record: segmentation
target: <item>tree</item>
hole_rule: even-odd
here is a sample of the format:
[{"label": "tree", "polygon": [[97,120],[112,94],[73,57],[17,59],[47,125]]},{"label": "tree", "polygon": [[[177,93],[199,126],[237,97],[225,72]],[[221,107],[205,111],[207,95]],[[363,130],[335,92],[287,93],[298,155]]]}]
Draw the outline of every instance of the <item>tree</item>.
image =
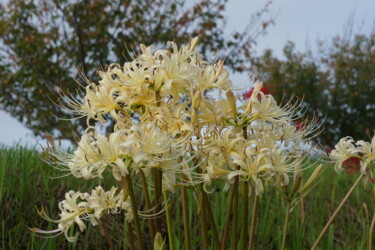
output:
[{"label": "tree", "polygon": [[328,45],[322,42],[318,42],[319,53],[315,54],[310,50],[304,53],[296,53],[294,44],[290,42],[284,48],[284,59],[276,58],[269,49],[262,56],[251,58],[252,62],[263,74],[263,79],[278,100],[289,97],[293,93],[300,97],[304,97],[304,104],[311,116],[315,110],[320,117],[325,117],[325,128],[319,139],[324,145],[331,146],[341,138],[345,136],[353,136],[354,140],[363,139],[371,135],[375,122],[375,33],[367,35],[357,35],[348,40],[338,36],[332,40],[332,44]]},{"label": "tree", "polygon": [[[40,135],[47,131],[59,138],[72,140],[85,122],[81,120],[61,120],[56,117],[71,118],[55,104],[63,93],[69,93],[75,97],[77,85],[73,78],[82,81],[78,74],[83,74],[93,81],[97,80],[96,71],[100,67],[105,68],[110,61],[122,63],[133,56],[136,51],[135,45],[141,42],[147,44],[161,44],[173,40],[178,43],[187,42],[194,36],[200,36],[200,50],[205,56],[220,51],[229,51],[221,55],[233,70],[243,70],[244,56],[255,41],[256,36],[264,32],[269,22],[262,22],[263,15],[267,10],[267,6],[250,19],[248,28],[229,37],[222,33],[225,20],[223,15],[227,1],[223,0],[212,1],[208,0],[201,0],[189,8],[184,8],[184,0],[140,0],[136,1],[126,0],[99,1],[95,0],[78,0],[74,1],[62,0],[31,0],[25,1],[12,0],[0,5],[0,76],[1,81],[0,96],[0,109],[4,110],[34,131],[35,135]],[[250,35],[248,29],[258,27]]]}]

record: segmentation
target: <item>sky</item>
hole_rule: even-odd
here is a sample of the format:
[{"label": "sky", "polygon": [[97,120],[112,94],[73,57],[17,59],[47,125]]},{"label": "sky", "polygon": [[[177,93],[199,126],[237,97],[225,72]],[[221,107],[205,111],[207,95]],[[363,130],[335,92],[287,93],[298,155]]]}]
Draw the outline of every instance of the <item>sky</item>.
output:
[{"label": "sky", "polygon": [[[344,34],[345,28],[349,20],[353,20],[353,33],[369,33],[375,29],[375,0],[274,0],[270,6],[268,15],[274,19],[274,24],[268,28],[268,34],[257,39],[256,53],[259,54],[267,48],[271,48],[277,56],[282,57],[282,49],[287,41],[293,41],[298,51],[303,51],[310,47],[314,50],[315,41],[318,39],[329,42],[334,36]],[[245,28],[248,23],[251,14],[261,9],[269,1],[263,0],[229,0],[227,6],[226,13],[227,25],[224,31],[229,34],[236,30],[241,30]],[[9,146],[19,143],[32,147],[39,142],[44,143],[39,139],[34,137],[31,132],[15,119],[5,112],[0,111],[0,144],[4,144]],[[234,74],[231,79],[235,82],[242,82],[246,81],[246,74]],[[191,0],[189,4],[196,1]]]}]

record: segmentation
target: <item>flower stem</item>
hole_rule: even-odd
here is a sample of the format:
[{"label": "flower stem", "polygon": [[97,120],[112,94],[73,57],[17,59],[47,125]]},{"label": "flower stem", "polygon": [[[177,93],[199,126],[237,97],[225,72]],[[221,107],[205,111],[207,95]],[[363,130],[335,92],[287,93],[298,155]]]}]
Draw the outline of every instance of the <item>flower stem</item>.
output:
[{"label": "flower stem", "polygon": [[212,209],[208,199],[207,194],[206,192],[202,192],[204,205],[206,209],[208,219],[210,222],[212,228],[214,241],[215,245],[215,248],[219,249],[221,244],[219,239],[218,232],[214,218]]},{"label": "flower stem", "polygon": [[353,192],[364,176],[363,172],[358,178],[356,181],[345,196],[335,211],[333,215],[332,215],[320,234],[311,249],[311,250],[315,250],[316,249],[323,238],[323,237],[338,214]]},{"label": "flower stem", "polygon": [[205,214],[205,210],[203,202],[203,197],[202,192],[204,192],[203,187],[204,186],[200,185],[200,191],[198,194],[198,211],[201,227],[202,236],[203,238],[204,250],[208,250],[209,248],[208,231],[206,218]]},{"label": "flower stem", "polygon": [[187,198],[186,189],[183,185],[181,188],[181,197],[183,213],[183,217],[184,233],[184,238],[185,250],[189,250],[191,249],[190,240],[189,220],[188,216],[188,212],[187,203],[188,203]]},{"label": "flower stem", "polygon": [[368,235],[368,243],[367,241],[368,248],[367,246],[368,250],[372,250],[372,235],[375,222],[375,211],[373,217],[369,230]]},{"label": "flower stem", "polygon": [[174,240],[173,236],[172,221],[170,215],[168,200],[167,195],[165,190],[163,193],[164,202],[166,207],[166,209],[165,207],[166,213],[167,227],[168,233],[169,249],[174,250]]},{"label": "flower stem", "polygon": [[248,200],[249,196],[248,191],[248,181],[246,181],[242,183],[243,192],[242,195],[243,204],[242,202],[242,219],[241,238],[242,240],[241,245],[241,249],[246,249],[247,247],[247,238],[248,220]]},{"label": "flower stem", "polygon": [[[143,192],[145,197],[145,201],[146,207],[148,211],[152,211],[150,210],[152,209],[149,195],[148,190],[146,178],[144,173],[143,170],[140,170],[141,182],[142,182]],[[155,235],[154,220],[150,219],[148,221],[150,234],[151,240],[152,241],[155,237]]]},{"label": "flower stem", "polygon": [[[160,210],[161,193],[161,189],[159,189],[159,182],[160,178],[159,177],[159,173],[158,169],[154,168],[152,170],[153,181],[154,183],[154,203],[156,214],[158,214]],[[159,217],[158,217],[154,219],[154,224],[156,232],[155,233],[159,232],[160,234],[161,232],[161,221]]]},{"label": "flower stem", "polygon": [[231,215],[233,205],[233,201],[236,191],[236,185],[239,183],[235,181],[233,187],[232,187],[229,199],[227,211],[226,221],[222,238],[221,243],[221,250],[225,250],[226,248],[227,239],[228,235],[229,228]]},{"label": "flower stem", "polygon": [[284,250],[285,248],[287,232],[288,223],[289,219],[290,211],[290,205],[291,205],[289,201],[287,203],[285,214],[284,225],[283,232],[283,236],[282,241],[281,250]]},{"label": "flower stem", "polygon": [[[129,246],[130,250],[135,250],[134,239],[133,235],[133,231],[132,226],[130,222],[126,221],[126,217],[125,219],[127,227],[127,231],[128,237]],[[125,177],[122,177],[121,181],[121,185],[123,190],[123,201],[125,202],[127,199],[129,194],[128,193],[127,182]]]},{"label": "flower stem", "polygon": [[302,196],[300,197],[301,209],[301,225],[303,225],[305,221],[305,208],[304,197]]},{"label": "flower stem", "polygon": [[236,189],[234,198],[233,203],[234,201],[233,208],[233,224],[231,240],[231,245],[232,245],[231,249],[237,249],[238,241],[238,230],[237,232],[238,224],[238,197],[239,193],[238,176],[236,176],[235,179],[235,183],[236,183],[235,187]]},{"label": "flower stem", "polygon": [[[157,169],[157,174],[158,182],[157,180],[158,186],[158,194],[159,194],[157,210],[156,212],[159,213],[162,209],[162,171],[159,169]],[[161,231],[161,223],[162,225],[161,219],[163,217],[158,217],[158,221],[160,226],[160,233]]]},{"label": "flower stem", "polygon": [[[241,245],[242,249],[245,250],[247,247],[247,240],[248,220],[248,203],[249,201],[248,184],[249,186],[248,181],[244,181],[242,185],[243,190],[242,197],[243,202],[242,207],[242,221],[241,236],[242,240]],[[247,130],[247,126],[245,126],[241,129],[243,129],[243,136],[246,141],[248,137]]]},{"label": "flower stem", "polygon": [[134,241],[133,231],[131,223],[127,222],[127,226],[128,238],[130,250],[135,250],[135,246]]},{"label": "flower stem", "polygon": [[255,194],[253,206],[252,215],[251,227],[250,231],[250,235],[249,248],[247,249],[251,250],[253,249],[254,239],[254,235],[256,224],[256,220],[258,207],[259,197],[257,194]]},{"label": "flower stem", "polygon": [[109,246],[109,249],[113,250],[115,249],[113,243],[112,238],[111,238],[106,226],[103,219],[100,219],[98,222],[99,226],[107,241]]},{"label": "flower stem", "polygon": [[138,210],[136,204],[135,198],[132,181],[131,175],[130,173],[125,177],[123,177],[126,181],[129,194],[131,201],[131,205],[134,217],[135,226],[136,230],[137,240],[139,250],[143,250],[144,249],[143,245],[141,228],[138,214]]}]

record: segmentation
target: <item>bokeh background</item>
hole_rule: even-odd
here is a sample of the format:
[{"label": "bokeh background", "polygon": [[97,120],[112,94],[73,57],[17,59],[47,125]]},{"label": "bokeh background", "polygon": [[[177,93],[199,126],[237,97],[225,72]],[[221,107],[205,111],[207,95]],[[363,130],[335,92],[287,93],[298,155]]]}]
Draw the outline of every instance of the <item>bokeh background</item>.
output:
[{"label": "bokeh background", "polygon": [[[2,1],[0,23],[0,143],[7,145],[19,143],[31,146],[43,141],[43,133],[47,131],[64,140],[67,146],[74,136],[69,129],[70,123],[57,120],[54,116],[60,114],[51,100],[56,101],[59,96],[51,93],[59,86],[65,91],[74,92],[75,79],[79,70],[84,70],[90,79],[96,80],[95,71],[112,62],[122,63],[127,59],[120,54],[128,49],[133,50],[140,43],[154,43],[159,46],[172,38],[186,42],[189,36],[200,35],[202,43],[201,49],[212,58],[225,57],[232,71],[232,80],[236,83],[250,82],[247,77],[255,66],[265,80],[268,91],[280,99],[293,93],[305,98],[310,113],[316,112],[326,119],[326,131],[319,139],[326,145],[332,146],[338,138],[349,134],[359,139],[365,139],[372,134],[375,117],[375,85],[374,81],[375,55],[374,35],[375,1],[369,0],[300,1],[296,0],[276,0],[272,2],[263,0],[233,1],[137,1],[140,8],[136,9],[131,1],[82,1]],[[168,35],[159,31],[138,31],[142,26],[152,24],[152,18],[159,18],[163,11],[174,13],[176,18],[159,19],[166,23],[181,22],[176,26],[161,25],[161,29],[185,29],[184,33],[175,31]],[[116,12],[103,8],[117,5],[134,9],[124,22],[113,20],[122,17],[121,8]],[[83,65],[79,49],[73,49],[82,43],[87,65]],[[63,36],[63,22],[69,37],[66,41],[57,35]],[[82,127],[76,122],[73,130],[79,131]],[[106,33],[115,35],[116,45]],[[188,19],[177,19],[188,13]],[[98,55],[90,56],[91,51],[97,51]],[[159,11],[149,11],[157,5]],[[59,52],[62,56],[56,61],[56,56]],[[136,24],[125,23],[132,19]],[[138,18],[148,20],[144,24]],[[117,23],[117,27],[111,27],[111,23]],[[76,39],[79,32],[82,40]],[[66,135],[61,135],[64,130],[68,131]],[[112,45],[120,48],[111,49]],[[172,7],[166,3],[177,5]]]}]

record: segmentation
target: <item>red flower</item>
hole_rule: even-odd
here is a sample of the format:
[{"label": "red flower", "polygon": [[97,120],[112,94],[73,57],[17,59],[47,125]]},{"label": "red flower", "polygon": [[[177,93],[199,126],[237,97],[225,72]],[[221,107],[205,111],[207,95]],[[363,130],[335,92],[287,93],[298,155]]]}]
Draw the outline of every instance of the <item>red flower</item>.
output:
[{"label": "red flower", "polygon": [[304,123],[300,121],[296,121],[295,123],[295,127],[297,131],[302,131],[300,130],[304,129],[305,125]]},{"label": "red flower", "polygon": [[324,145],[323,150],[324,148],[324,150],[327,154],[332,153],[330,152],[336,148],[333,147],[328,145]]},{"label": "red flower", "polygon": [[351,157],[343,162],[343,165],[346,166],[346,172],[347,174],[351,174],[356,173],[360,171],[360,159],[357,157]]},{"label": "red flower", "polygon": [[[244,99],[248,99],[252,96],[254,89],[253,87],[252,89],[249,89],[251,90],[245,92],[244,94],[243,92],[243,97]],[[266,95],[270,94],[268,87],[263,87],[259,90],[262,92],[264,92],[262,93]]]}]

